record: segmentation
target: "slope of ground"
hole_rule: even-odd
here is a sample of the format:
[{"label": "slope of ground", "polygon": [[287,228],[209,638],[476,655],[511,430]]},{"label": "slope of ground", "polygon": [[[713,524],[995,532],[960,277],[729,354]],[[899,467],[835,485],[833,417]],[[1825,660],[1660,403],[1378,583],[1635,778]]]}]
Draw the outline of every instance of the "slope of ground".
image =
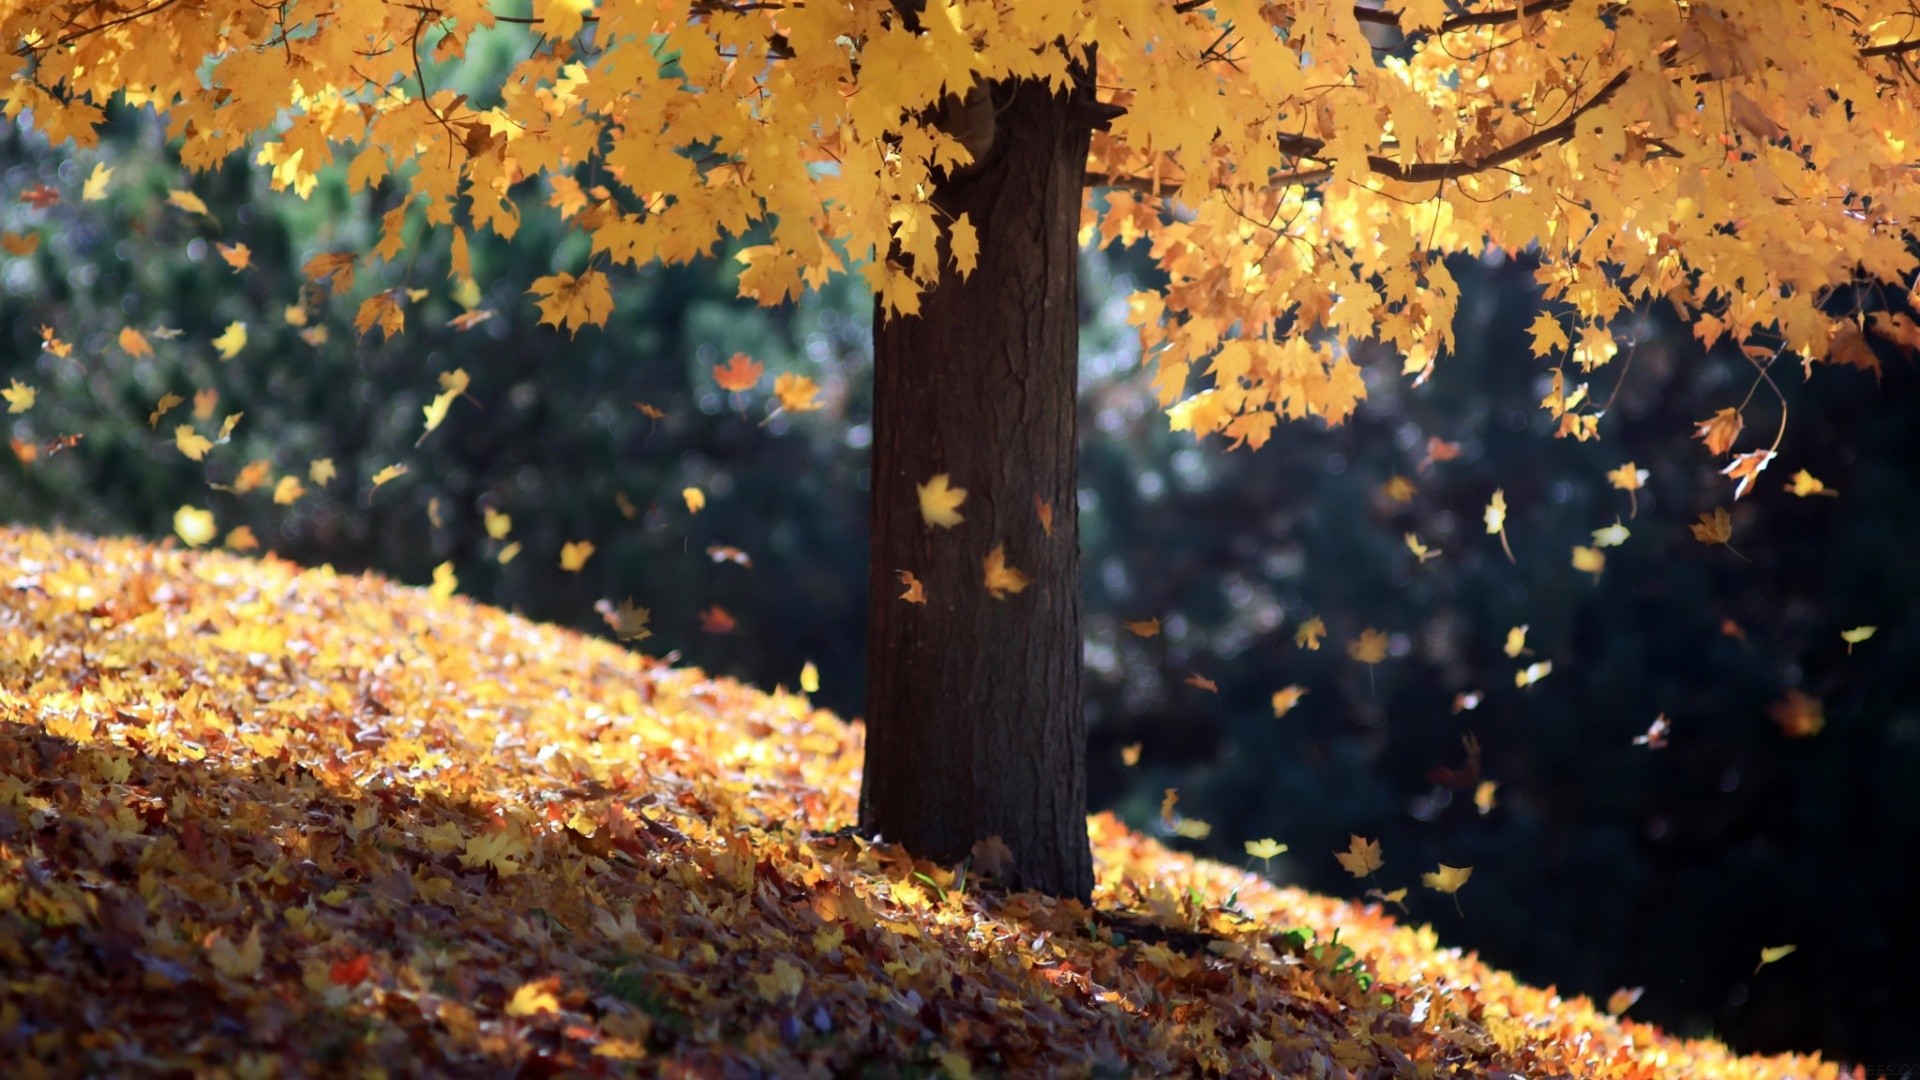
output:
[{"label": "slope of ground", "polygon": [[1276,887],[1242,871],[1173,854],[1106,817],[1095,817],[1096,907],[981,891],[977,874],[919,862],[852,836],[861,732],[788,693],[766,694],[473,604],[367,578],[130,542],[0,528],[0,1053],[13,1077],[97,1075],[308,1076],[534,1075],[835,1076],[1035,1075],[1840,1077],[1838,1066],[1809,1058],[1743,1059],[1521,984],[1369,908]]}]

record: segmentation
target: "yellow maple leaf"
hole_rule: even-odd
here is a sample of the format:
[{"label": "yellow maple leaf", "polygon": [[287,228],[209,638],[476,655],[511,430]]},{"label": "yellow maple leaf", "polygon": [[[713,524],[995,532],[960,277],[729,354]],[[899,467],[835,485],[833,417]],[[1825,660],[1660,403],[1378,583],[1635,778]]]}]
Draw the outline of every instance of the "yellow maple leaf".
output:
[{"label": "yellow maple leaf", "polygon": [[976,267],[979,253],[979,242],[977,233],[967,213],[962,213],[949,225],[949,250],[957,270],[962,280],[966,279]]},{"label": "yellow maple leaf", "polygon": [[191,191],[175,189],[169,189],[166,201],[173,206],[189,213],[205,216],[210,216],[209,209],[203,200]]},{"label": "yellow maple leaf", "polygon": [[357,310],[353,323],[356,334],[365,335],[377,326],[383,332],[383,340],[390,340],[392,336],[404,330],[405,315],[394,292],[389,290],[379,292],[365,298]]},{"label": "yellow maple leaf", "polygon": [[1534,355],[1539,358],[1549,357],[1555,350],[1566,350],[1572,345],[1560,320],[1550,312],[1542,311],[1529,327]]},{"label": "yellow maple leaf", "polygon": [[949,487],[949,474],[941,472],[925,483],[916,485],[920,510],[924,520],[929,527],[951,528],[965,520],[956,510],[967,498],[967,489]]},{"label": "yellow maple leaf", "polygon": [[306,490],[298,478],[292,475],[281,476],[275,487],[271,497],[276,505],[291,505],[304,495]]},{"label": "yellow maple leaf", "polygon": [[1754,969],[1755,975],[1764,967],[1770,964],[1778,962],[1797,950],[1797,945],[1793,944],[1782,945],[1761,948],[1759,961]]},{"label": "yellow maple leaf", "polygon": [[8,405],[8,413],[13,414],[23,413],[33,408],[37,398],[37,390],[14,378],[8,387],[0,390],[0,397],[4,397]]},{"label": "yellow maple leaf", "polygon": [[1629,538],[1631,532],[1616,519],[1612,525],[1592,531],[1593,546],[1602,548],[1620,546]]},{"label": "yellow maple leaf", "polygon": [[234,946],[222,931],[214,931],[206,940],[207,959],[220,974],[233,979],[250,979],[258,975],[263,965],[264,953],[259,926],[256,922],[240,945]]},{"label": "yellow maple leaf", "polygon": [[587,540],[564,542],[560,556],[559,565],[562,570],[568,572],[577,572],[582,569],[595,550],[594,542]]},{"label": "yellow maple leaf", "polygon": [[1829,487],[1805,469],[1801,469],[1794,474],[1784,489],[1799,497],[1819,496],[1838,497],[1839,491]]},{"label": "yellow maple leaf", "polygon": [[1293,637],[1296,646],[1312,651],[1318,651],[1328,631],[1321,617],[1315,616],[1304,621],[1296,630]]},{"label": "yellow maple leaf", "polygon": [[1379,870],[1384,864],[1381,847],[1378,841],[1368,840],[1358,835],[1350,835],[1350,845],[1348,851],[1335,853],[1335,857],[1346,871],[1356,878],[1365,877]]},{"label": "yellow maple leaf", "polygon": [[1472,867],[1454,867],[1439,863],[1437,871],[1422,873],[1422,882],[1429,888],[1444,894],[1455,894],[1469,879],[1473,871]]},{"label": "yellow maple leaf", "polygon": [[818,692],[820,684],[818,670],[815,664],[810,660],[804,663],[800,674],[799,683],[803,692],[810,694]]},{"label": "yellow maple leaf", "polygon": [[103,163],[97,163],[82,187],[82,202],[99,201],[105,197],[106,189],[114,170]]},{"label": "yellow maple leaf", "polygon": [[1649,477],[1649,471],[1637,468],[1631,461],[1609,471],[1606,475],[1611,485],[1618,489],[1627,491],[1630,496],[1630,517],[1637,517],[1637,492],[1644,487]]},{"label": "yellow maple leaf", "polygon": [[1390,501],[1404,504],[1410,502],[1417,493],[1418,488],[1410,479],[1399,475],[1394,475],[1381,487],[1381,494]]},{"label": "yellow maple leaf", "polygon": [[215,444],[224,444],[230,441],[232,435],[238,424],[245,414],[244,412],[236,412],[224,417],[221,425],[214,438]]},{"label": "yellow maple leaf", "polygon": [[1422,542],[1415,532],[1404,533],[1403,539],[1406,546],[1420,564],[1439,556],[1442,552],[1438,549],[1430,548]]},{"label": "yellow maple leaf", "polygon": [[134,358],[153,356],[153,350],[145,336],[133,328],[127,326],[119,332],[117,340],[120,348]]},{"label": "yellow maple leaf", "polygon": [[1495,805],[1495,798],[1497,787],[1497,781],[1483,780],[1476,787],[1474,798],[1474,803],[1479,814],[1483,816],[1489,814]]},{"label": "yellow maple leaf", "polygon": [[504,546],[497,555],[498,564],[505,565],[512,562],[522,549],[521,542],[515,541]]},{"label": "yellow maple leaf", "polygon": [[1484,521],[1487,534],[1499,536],[1503,550],[1511,563],[1516,562],[1505,531],[1505,522],[1507,507],[1503,489],[1496,489],[1484,511]]},{"label": "yellow maple leaf", "polygon": [[432,581],[428,589],[429,595],[436,599],[445,600],[451,597],[456,592],[458,585],[457,577],[451,561],[445,561],[434,567]]},{"label": "yellow maple leaf", "polygon": [[180,395],[169,392],[163,395],[156,404],[155,408],[149,415],[149,428],[157,427],[157,421],[174,408],[181,404],[185,399]]},{"label": "yellow maple leaf", "polygon": [[690,486],[683,489],[682,493],[683,499],[690,513],[698,513],[706,506],[706,496],[700,488]]},{"label": "yellow maple leaf", "polygon": [[512,525],[511,516],[491,507],[484,507],[483,512],[483,523],[486,532],[491,539],[498,540],[504,540],[510,532]]},{"label": "yellow maple leaf", "polygon": [[508,1016],[519,1018],[529,1017],[545,1013],[559,1013],[561,1006],[554,994],[549,980],[537,980],[520,985],[507,1002],[504,1010]]},{"label": "yellow maple leaf", "polygon": [[821,410],[825,404],[818,399],[820,388],[811,378],[791,373],[783,373],[775,379],[774,392],[782,408],[789,412],[803,412]]},{"label": "yellow maple leaf", "polygon": [[1530,688],[1551,673],[1553,666],[1551,659],[1533,663],[1515,673],[1515,684],[1517,688]]},{"label": "yellow maple leaf", "polygon": [[216,534],[214,515],[209,511],[188,505],[183,505],[177,509],[173,520],[175,532],[189,547],[199,547],[211,541]]},{"label": "yellow maple leaf", "polygon": [[247,343],[248,335],[245,322],[235,321],[229,324],[223,333],[216,337],[211,342],[223,360],[230,360],[237,356]]},{"label": "yellow maple leaf", "polygon": [[1283,717],[1293,709],[1309,692],[1308,688],[1295,684],[1275,691],[1271,698],[1271,705],[1275,719]]},{"label": "yellow maple leaf", "polygon": [[585,18],[595,7],[594,0],[533,0],[533,16],[539,24],[541,33],[551,39],[563,41],[579,33],[584,26]]},{"label": "yellow maple leaf", "polygon": [[408,472],[408,466],[396,463],[385,467],[376,472],[371,479],[372,487],[376,489]]},{"label": "yellow maple leaf", "polygon": [[249,246],[244,243],[237,243],[230,245],[223,243],[216,243],[216,249],[221,258],[236,272],[247,269],[250,265],[251,253]]},{"label": "yellow maple leaf", "polygon": [[337,474],[334,462],[331,458],[321,458],[309,462],[308,477],[312,483],[323,486],[331,482]]},{"label": "yellow maple leaf", "polygon": [[178,425],[175,432],[175,444],[177,449],[190,460],[201,462],[214,445],[213,441],[197,433],[191,425]]},{"label": "yellow maple leaf", "polygon": [[1877,626],[1871,625],[1863,625],[1842,631],[1840,635],[1847,645],[1847,654],[1851,655],[1854,645],[1865,641],[1872,637],[1877,630]]},{"label": "yellow maple leaf", "polygon": [[575,334],[581,326],[602,326],[612,311],[613,303],[608,280],[604,273],[590,269],[577,277],[563,272],[535,279],[528,292],[537,297],[536,305],[541,312],[540,325],[550,324]]},{"label": "yellow maple leaf", "polygon": [[631,599],[624,599],[602,613],[609,626],[620,640],[643,640],[653,635],[647,624],[650,618],[650,609],[634,605]]},{"label": "yellow maple leaf", "polygon": [[1576,546],[1572,549],[1571,564],[1575,569],[1592,574],[1597,580],[1604,571],[1607,555],[1597,547]]},{"label": "yellow maple leaf", "polygon": [[243,525],[236,527],[229,532],[224,542],[225,547],[237,551],[245,551],[257,549],[260,545],[256,536],[249,526]]},{"label": "yellow maple leaf", "polygon": [[1127,621],[1122,624],[1131,632],[1140,638],[1151,638],[1159,635],[1161,631],[1160,619],[1155,617],[1148,620],[1134,621]]},{"label": "yellow maple leaf", "polygon": [[1143,744],[1139,742],[1135,742],[1122,747],[1121,754],[1123,766],[1128,767],[1136,767],[1140,761]]},{"label": "yellow maple leaf", "polygon": [[1004,600],[1008,594],[1016,594],[1024,590],[1030,583],[1030,579],[1022,572],[1007,565],[1005,560],[1004,545],[997,545],[983,561],[985,586],[995,599]]},{"label": "yellow maple leaf", "polygon": [[1503,653],[1510,658],[1517,658],[1523,655],[1531,655],[1531,651],[1526,644],[1526,638],[1530,628],[1529,624],[1522,624],[1510,628],[1507,632],[1503,646]]},{"label": "yellow maple leaf", "polygon": [[1251,857],[1266,861],[1279,856],[1289,850],[1289,846],[1270,837],[1256,840],[1246,841],[1243,846],[1247,854]]},{"label": "yellow maple leaf", "polygon": [[1623,987],[1617,989],[1610,994],[1607,1000],[1606,1007],[1608,1013],[1616,1017],[1622,1015],[1640,999],[1644,992],[1644,987]]},{"label": "yellow maple leaf", "polygon": [[329,296],[352,291],[355,280],[357,256],[351,252],[330,252],[318,254],[310,258],[302,267],[302,275],[312,282],[327,281]]},{"label": "yellow maple leaf", "polygon": [[1386,658],[1388,647],[1388,637],[1384,632],[1374,628],[1365,628],[1358,637],[1348,642],[1347,650],[1351,658],[1362,663],[1371,664],[1378,664]]}]

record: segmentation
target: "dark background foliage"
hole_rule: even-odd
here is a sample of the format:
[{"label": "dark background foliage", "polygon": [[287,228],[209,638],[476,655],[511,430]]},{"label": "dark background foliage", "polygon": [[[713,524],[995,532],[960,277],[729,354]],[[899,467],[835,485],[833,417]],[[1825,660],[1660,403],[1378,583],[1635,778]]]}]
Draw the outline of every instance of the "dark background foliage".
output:
[{"label": "dark background foliage", "polygon": [[[1090,253],[1083,300],[1082,503],[1094,803],[1154,829],[1164,789],[1213,831],[1188,847],[1248,866],[1242,842],[1270,835],[1292,846],[1270,869],[1277,878],[1344,895],[1411,884],[1409,917],[1531,980],[1604,999],[1616,986],[1647,988],[1633,1014],[1753,1050],[1814,1049],[1875,1063],[1920,1058],[1906,974],[1920,957],[1920,625],[1916,625],[1920,405],[1911,363],[1889,352],[1881,379],[1853,370],[1775,371],[1791,409],[1780,458],[1738,505],[1690,424],[1747,397],[1755,371],[1736,351],[1703,351],[1661,312],[1620,322],[1632,356],[1594,374],[1593,395],[1611,401],[1598,443],[1553,440],[1525,330],[1540,304],[1525,260],[1455,260],[1465,296],[1457,350],[1424,386],[1410,386],[1394,357],[1370,352],[1370,399],[1349,425],[1284,424],[1265,450],[1232,452],[1168,432],[1124,325],[1124,294],[1153,280],[1144,251]],[[861,713],[869,354],[867,299],[845,284],[772,312],[732,300],[733,262],[623,273],[614,320],[572,339],[537,325],[526,283],[587,256],[526,185],[524,226],[512,242],[475,241],[476,273],[495,318],[456,332],[444,236],[312,311],[329,340],[314,346],[283,320],[313,253],[368,247],[391,200],[324,182],[308,202],[270,193],[267,175],[239,160],[199,178],[181,174],[154,127],[120,117],[99,154],[56,150],[17,126],[0,131],[0,228],[41,235],[33,255],[0,259],[0,385],[16,377],[40,390],[35,409],[6,419],[10,437],[31,443],[83,432],[74,450],[0,466],[0,518],[101,532],[169,535],[180,504],[212,508],[224,531],[245,524],[278,556],[424,584],[449,559],[467,596],[604,634],[596,602],[630,598],[654,611],[648,649],[771,687],[818,663],[824,706]],[[736,351],[821,382],[826,409],[768,418],[767,394],[726,395],[709,371]],[[232,441],[196,465],[170,445],[191,405],[148,427],[157,398],[212,387],[242,419]],[[327,456],[341,477],[292,504],[211,489],[257,458],[294,476]],[[403,283],[428,289],[393,342],[351,332],[358,298]],[[1766,711],[1791,688],[1822,699],[1828,727],[1813,739],[1786,739]],[[1618,516],[1634,533],[1597,579],[1570,566],[1570,548]],[[472,375],[472,396],[416,448],[437,375],[457,367]],[[1381,840],[1387,861],[1376,882],[1354,881],[1331,858],[1355,833]],[[1694,542],[1685,525],[1714,506],[1732,506],[1738,554]],[[503,566],[480,524],[485,507],[510,513],[524,553]],[[1437,862],[1475,867],[1459,906],[1417,884]],[[1349,659],[1344,644],[1370,626],[1389,632],[1390,657],[1373,669]],[[1604,473],[1629,459],[1652,474],[1635,515]],[[121,326],[182,330],[139,361],[113,344]],[[1762,385],[1740,448],[1766,446],[1780,407]],[[1512,565],[1480,522],[1495,487],[1508,498]],[[1481,815],[1463,777],[1471,736],[1497,804]],[[79,186],[97,159],[118,169],[106,201],[79,204]],[[252,337],[239,359],[221,362],[207,341],[237,318]],[[1794,498],[1781,485],[1801,467],[1841,490],[1841,498]],[[211,220],[166,207],[166,189],[191,186],[213,209]],[[560,544],[584,538],[598,546],[582,574],[558,570]],[[1331,631],[1319,652],[1294,645],[1293,629],[1317,615]],[[1268,698],[1288,683],[1310,689],[1298,708],[1276,720]],[[1663,750],[1632,744],[1662,712],[1674,726]],[[1460,443],[1459,459],[1421,467],[1430,436]],[[717,604],[739,621],[733,633],[703,633],[700,614]],[[213,246],[250,245],[253,267],[235,274]],[[40,350],[42,323],[76,346],[64,361]],[[1525,623],[1533,657],[1502,654],[1508,628]],[[17,200],[38,183],[67,200],[42,211]],[[1881,628],[1849,656],[1838,632],[1862,623]],[[1513,671],[1549,659],[1554,673],[1523,691]],[[1798,952],[1755,974],[1760,947],[1788,943]],[[1401,540],[1411,530],[1443,554],[1420,564]],[[752,569],[706,557],[709,545],[738,545]],[[1121,623],[1155,616],[1165,632],[1143,640]],[[410,473],[373,491],[373,473],[399,461]],[[1382,490],[1397,475],[1418,489],[1405,503]],[[690,485],[711,498],[695,516],[679,496]]]}]

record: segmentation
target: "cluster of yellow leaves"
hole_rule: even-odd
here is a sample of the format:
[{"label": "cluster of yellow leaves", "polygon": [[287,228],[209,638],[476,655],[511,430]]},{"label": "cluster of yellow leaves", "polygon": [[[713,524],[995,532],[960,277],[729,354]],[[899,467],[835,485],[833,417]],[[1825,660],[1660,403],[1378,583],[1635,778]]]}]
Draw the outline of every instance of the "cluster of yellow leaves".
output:
[{"label": "cluster of yellow leaves", "polygon": [[[1628,1078],[1662,1076],[1838,1079],[1837,1066],[1806,1057],[1738,1058],[1708,1040],[1679,1040],[1497,972],[1368,907],[1276,887],[1240,870],[1176,855],[1103,815],[1092,819],[1098,916],[1073,903],[984,892],[974,883],[1009,853],[983,844],[967,874],[852,837],[862,732],[788,694],[768,695],[480,607],[358,577],[135,544],[8,529],[0,534],[0,820],[0,946],[9,974],[0,1027],[33,1033],[9,1055],[9,1076],[33,1078],[136,1071],[158,1045],[181,1070],[267,1075],[310,1068],[435,1074],[595,1071],[597,1062],[649,1072],[851,1072],[863,1062],[920,1060],[934,1046],[955,1075],[983,1066],[1038,1075],[1107,1057],[1122,1072],[1308,1075],[1322,1061],[1353,1070],[1416,1068]],[[1284,932],[1355,949],[1375,983]],[[1379,847],[1356,839],[1357,874],[1379,869]],[[1270,839],[1248,847],[1268,859],[1286,850]],[[1441,866],[1435,884],[1454,885],[1464,871]],[[207,1028],[210,1010],[246,1020]]]}]

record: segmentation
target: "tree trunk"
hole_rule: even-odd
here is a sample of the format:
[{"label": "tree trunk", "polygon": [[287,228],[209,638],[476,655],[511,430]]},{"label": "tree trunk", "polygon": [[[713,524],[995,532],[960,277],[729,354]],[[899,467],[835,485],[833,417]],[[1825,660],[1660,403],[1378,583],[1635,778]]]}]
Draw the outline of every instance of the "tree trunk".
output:
[{"label": "tree trunk", "polygon": [[[997,836],[1013,854],[1003,879],[1016,887],[1085,899],[1092,887],[1087,829],[1076,470],[1078,231],[1091,123],[1073,100],[1037,82],[993,85],[993,144],[975,167],[942,184],[937,202],[948,215],[968,214],[981,242],[977,266],[963,282],[950,264],[915,316],[890,318],[876,305],[866,757],[860,808],[862,828],[927,859],[957,864],[982,840]],[[915,487],[942,473],[966,493],[957,527],[936,529],[923,520]],[[1006,564],[1032,578],[1026,590],[996,600],[985,586],[984,560],[1003,544]],[[925,604],[905,602],[899,571],[909,571],[924,584]]]}]

